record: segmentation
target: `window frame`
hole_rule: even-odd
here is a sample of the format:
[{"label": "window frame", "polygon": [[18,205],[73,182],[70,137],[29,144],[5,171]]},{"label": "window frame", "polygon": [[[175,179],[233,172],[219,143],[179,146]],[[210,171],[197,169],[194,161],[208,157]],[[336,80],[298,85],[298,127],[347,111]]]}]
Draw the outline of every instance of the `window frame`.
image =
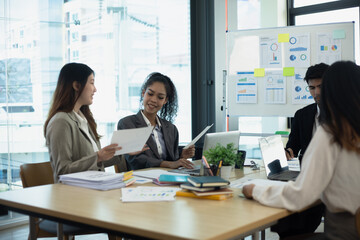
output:
[{"label": "window frame", "polygon": [[307,6],[294,8],[294,1],[297,1],[295,0],[287,0],[288,16],[287,26],[291,26],[295,25],[295,20],[296,16],[302,15],[306,15],[308,14],[325,12],[329,11],[338,10],[356,7],[359,7],[359,13],[360,11],[360,1],[356,0],[340,0],[338,1],[325,3],[310,5]]}]

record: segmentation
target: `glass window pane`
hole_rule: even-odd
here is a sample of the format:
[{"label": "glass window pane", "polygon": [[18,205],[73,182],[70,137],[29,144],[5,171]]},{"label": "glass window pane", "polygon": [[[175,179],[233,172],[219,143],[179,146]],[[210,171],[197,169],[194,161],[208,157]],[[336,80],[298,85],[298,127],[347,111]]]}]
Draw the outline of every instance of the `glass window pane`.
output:
[{"label": "glass window pane", "polygon": [[300,7],[312,5],[324,3],[331,2],[340,1],[338,0],[294,0],[294,7],[297,8],[295,7]]},{"label": "glass window pane", "polygon": [[356,8],[352,8],[330,11],[324,12],[304,15],[296,16],[295,19],[295,25],[299,25],[320,24],[327,23],[346,22],[355,21],[355,34],[354,32],[355,40],[355,60],[358,65],[360,63],[359,46],[359,7],[354,7]]},{"label": "glass window pane", "polygon": [[43,125],[48,113],[52,95],[55,89],[59,71],[64,64],[70,62],[82,62],[90,66],[95,72],[95,82],[97,89],[91,108],[98,125],[98,131],[103,137],[101,141],[102,146],[108,145],[119,119],[139,111],[140,88],[147,75],[154,71],[158,71],[170,77],[177,88],[179,100],[179,109],[175,124],[178,128],[181,142],[191,142],[191,107],[190,28],[190,0],[139,0],[125,1],[99,0],[85,1],[79,0],[65,1],[61,0],[41,1],[15,0],[13,1],[0,1],[0,64],[0,192],[22,187],[19,175],[19,166],[24,163],[48,161],[49,157],[43,134]]},{"label": "glass window pane", "polygon": [[261,5],[259,0],[237,0],[237,21],[238,29],[251,29],[258,28],[260,27],[260,23]]}]

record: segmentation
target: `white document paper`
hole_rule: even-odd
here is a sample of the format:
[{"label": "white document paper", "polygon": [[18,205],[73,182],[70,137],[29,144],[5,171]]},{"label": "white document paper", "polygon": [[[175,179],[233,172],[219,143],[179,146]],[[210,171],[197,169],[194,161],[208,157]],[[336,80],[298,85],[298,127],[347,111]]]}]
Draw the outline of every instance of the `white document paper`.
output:
[{"label": "white document paper", "polygon": [[187,145],[183,148],[186,149],[190,147],[190,146],[195,144],[209,129],[214,125],[212,124],[208,126],[199,134]]},{"label": "white document paper", "polygon": [[80,172],[68,174],[60,175],[59,180],[61,182],[64,184],[81,187],[89,188],[99,190],[107,190],[119,188],[122,188],[126,186],[126,184],[123,180],[123,174],[98,171],[83,171],[85,172]]},{"label": "white document paper", "polygon": [[137,187],[135,188],[123,188],[122,191],[122,199],[121,197],[122,202],[138,202],[159,201],[174,201],[176,192],[180,190],[180,188],[168,187]]},{"label": "white document paper", "polygon": [[134,152],[141,151],[149,137],[152,132],[153,128],[152,126],[148,126],[150,127],[137,128],[129,129],[125,129],[114,131],[113,134],[111,141],[111,144],[115,143],[123,149],[116,151],[115,156],[117,155],[129,153]]}]

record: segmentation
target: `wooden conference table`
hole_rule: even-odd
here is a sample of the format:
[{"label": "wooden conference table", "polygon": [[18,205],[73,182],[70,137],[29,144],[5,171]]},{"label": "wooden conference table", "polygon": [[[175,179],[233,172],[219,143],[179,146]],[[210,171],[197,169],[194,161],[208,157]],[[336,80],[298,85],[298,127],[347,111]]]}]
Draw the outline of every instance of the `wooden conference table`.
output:
[{"label": "wooden conference table", "polygon": [[[126,232],[132,238],[176,239],[231,239],[242,238],[253,233],[264,229],[272,225],[282,218],[291,214],[289,210],[267,207],[256,202],[239,197],[240,189],[234,189],[234,197],[228,200],[220,201],[180,197],[176,197],[175,201],[168,202],[124,203],[120,200],[121,190],[100,191],[60,184],[52,184],[0,193],[0,204],[12,210],[30,215],[53,219],[60,222],[85,224],[103,231],[121,235]],[[245,167],[243,171],[237,170],[235,178],[246,176],[255,177],[264,175],[263,170],[254,171]]]}]

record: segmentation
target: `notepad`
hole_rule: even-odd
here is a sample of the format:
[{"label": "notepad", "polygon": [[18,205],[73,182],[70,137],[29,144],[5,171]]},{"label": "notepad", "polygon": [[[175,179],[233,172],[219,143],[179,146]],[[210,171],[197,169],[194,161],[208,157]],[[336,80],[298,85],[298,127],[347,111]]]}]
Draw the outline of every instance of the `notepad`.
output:
[{"label": "notepad", "polygon": [[189,177],[188,180],[193,186],[198,187],[217,187],[229,185],[229,181],[226,180],[218,176],[202,176],[198,177]]},{"label": "notepad", "polygon": [[180,175],[175,175],[161,174],[158,179],[159,182],[162,183],[183,183],[187,182],[188,176]]},{"label": "notepad", "polygon": [[203,192],[208,191],[212,191],[217,189],[217,187],[205,187],[207,188],[201,187],[203,188],[199,187],[196,187],[189,183],[184,183],[179,186],[183,189],[185,189],[194,191]]}]

